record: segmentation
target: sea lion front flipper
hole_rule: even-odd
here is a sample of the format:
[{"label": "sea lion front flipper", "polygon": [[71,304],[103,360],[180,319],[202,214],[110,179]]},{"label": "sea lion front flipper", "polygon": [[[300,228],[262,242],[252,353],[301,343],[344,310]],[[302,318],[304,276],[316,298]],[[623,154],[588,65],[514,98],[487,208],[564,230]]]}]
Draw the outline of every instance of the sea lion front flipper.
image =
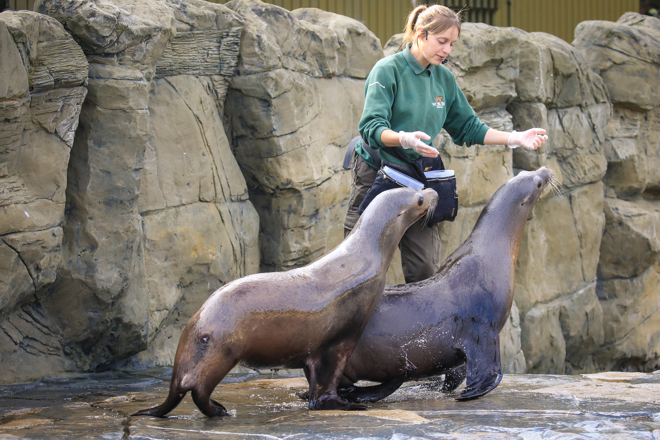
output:
[{"label": "sea lion front flipper", "polygon": [[490,334],[479,336],[480,345],[476,343],[471,339],[465,341],[465,352],[467,360],[467,381],[466,388],[456,400],[463,401],[481,397],[496,388],[502,379],[502,372],[500,360],[499,333],[491,330]]},{"label": "sea lion front flipper", "polygon": [[347,354],[343,352],[335,353],[339,349],[331,350],[325,354],[323,361],[314,359],[308,360],[303,368],[309,384],[309,410],[366,410],[367,406],[347,401],[337,394],[337,383],[342,372],[337,365],[345,365],[345,361],[342,357],[346,358]]},{"label": "sea lion front flipper", "polygon": [[349,402],[358,403],[374,403],[394,393],[402,384],[405,380],[405,376],[402,375],[378,385],[361,387],[353,385],[351,386],[338,389],[338,395]]},{"label": "sea lion front flipper", "polygon": [[448,393],[453,391],[466,379],[467,371],[466,364],[463,364],[445,373],[445,376],[441,391],[444,393]]}]

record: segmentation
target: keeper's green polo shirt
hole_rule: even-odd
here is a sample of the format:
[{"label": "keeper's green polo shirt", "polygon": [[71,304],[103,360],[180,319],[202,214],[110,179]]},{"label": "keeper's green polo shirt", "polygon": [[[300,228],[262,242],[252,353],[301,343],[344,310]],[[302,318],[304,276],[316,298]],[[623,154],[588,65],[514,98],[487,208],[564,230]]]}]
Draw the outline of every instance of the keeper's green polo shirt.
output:
[{"label": "keeper's green polo shirt", "polygon": [[[388,128],[396,131],[422,131],[431,136],[431,140],[421,140],[430,145],[443,127],[449,133],[454,143],[461,145],[483,144],[488,127],[480,121],[457,84],[451,72],[443,65],[429,65],[426,69],[413,57],[409,44],[404,50],[394,55],[383,58],[374,66],[365,84],[365,101],[363,113],[359,125],[359,131],[363,139],[373,148],[378,149],[382,159],[406,165],[386,152],[391,148],[397,148],[413,160],[421,157],[415,150],[398,147],[385,147],[381,141],[381,133]],[[359,142],[355,150],[370,166],[375,167],[370,155]]]}]

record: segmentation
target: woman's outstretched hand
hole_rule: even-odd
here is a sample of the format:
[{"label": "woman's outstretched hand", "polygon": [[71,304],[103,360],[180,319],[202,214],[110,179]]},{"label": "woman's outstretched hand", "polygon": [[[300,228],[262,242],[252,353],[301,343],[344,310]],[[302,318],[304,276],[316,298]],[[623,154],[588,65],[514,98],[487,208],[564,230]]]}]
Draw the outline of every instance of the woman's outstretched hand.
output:
[{"label": "woman's outstretched hand", "polygon": [[430,140],[431,138],[429,135],[421,131],[409,132],[399,131],[399,142],[404,149],[412,149],[422,156],[429,157],[437,157],[439,153],[436,149],[424,143],[420,139]]},{"label": "woman's outstretched hand", "polygon": [[540,128],[534,128],[521,132],[513,131],[510,135],[508,141],[508,147],[514,148],[521,146],[528,149],[534,150],[543,145],[548,138],[545,134],[547,130]]}]

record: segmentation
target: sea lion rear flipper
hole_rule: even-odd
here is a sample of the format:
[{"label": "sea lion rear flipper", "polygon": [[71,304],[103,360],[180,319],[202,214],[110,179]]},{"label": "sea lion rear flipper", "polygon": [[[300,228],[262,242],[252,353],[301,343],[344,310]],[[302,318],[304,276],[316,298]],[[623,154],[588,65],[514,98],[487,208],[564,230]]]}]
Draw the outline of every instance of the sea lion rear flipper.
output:
[{"label": "sea lion rear flipper", "polygon": [[396,391],[401,386],[405,379],[404,374],[391,380],[374,386],[360,387],[354,385],[347,387],[338,389],[338,394],[347,401],[355,403],[373,403],[387,397]]},{"label": "sea lion rear flipper", "polygon": [[451,370],[446,373],[445,372],[445,376],[441,391],[444,393],[448,393],[454,391],[465,380],[467,372],[466,364],[464,364]]},{"label": "sea lion rear flipper", "polygon": [[500,361],[499,334],[493,331],[494,335],[483,335],[479,338],[480,344],[475,343],[471,340],[466,341],[465,345],[465,349],[467,360],[467,381],[466,388],[456,400],[463,401],[481,397],[496,388],[502,379],[502,373]]}]

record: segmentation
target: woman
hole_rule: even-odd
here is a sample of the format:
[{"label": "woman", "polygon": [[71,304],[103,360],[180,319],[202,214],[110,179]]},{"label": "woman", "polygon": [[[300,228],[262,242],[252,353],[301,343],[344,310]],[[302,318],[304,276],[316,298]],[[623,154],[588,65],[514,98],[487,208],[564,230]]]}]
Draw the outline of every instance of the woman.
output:
[{"label": "woman", "polygon": [[[353,161],[353,186],[348,210],[344,224],[346,235],[350,232],[359,218],[358,207],[376,178],[378,166],[373,153],[375,149],[382,159],[404,167],[408,165],[401,157],[414,161],[422,157],[438,157],[438,151],[429,144],[444,127],[456,144],[470,146],[474,144],[519,146],[535,150],[547,140],[544,129],[535,128],[522,132],[501,132],[488,127],[480,121],[462,93],[450,71],[443,66],[460,34],[461,24],[459,16],[449,8],[439,5],[421,5],[412,11],[407,20],[403,51],[380,60],[371,71],[365,86],[365,102],[359,129],[362,139],[356,146]],[[422,280],[432,276],[439,266],[440,243],[437,227],[425,227],[420,220],[409,228],[400,243],[403,271],[406,283]]]}]

